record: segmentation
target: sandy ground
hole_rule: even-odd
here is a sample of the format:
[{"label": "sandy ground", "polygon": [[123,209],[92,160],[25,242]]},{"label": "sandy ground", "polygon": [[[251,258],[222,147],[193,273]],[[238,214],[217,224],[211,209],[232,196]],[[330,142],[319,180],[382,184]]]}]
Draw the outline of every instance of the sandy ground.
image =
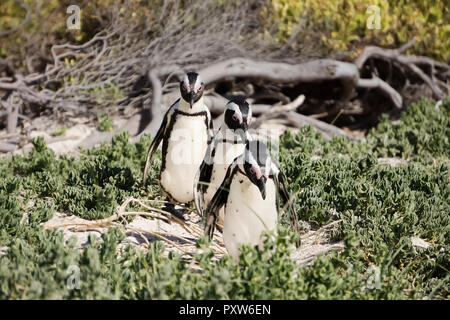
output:
[{"label": "sandy ground", "polygon": [[[158,219],[150,219],[138,216],[130,224],[124,224],[126,231],[126,238],[118,245],[118,250],[129,244],[141,250],[146,250],[149,244],[155,241],[164,241],[166,248],[166,254],[172,251],[184,254],[187,260],[195,253],[199,251],[194,244],[201,233],[201,220],[196,214],[192,213],[188,215],[184,214],[187,226],[196,225],[200,227],[200,232],[194,233],[186,231],[181,225],[173,222],[169,223]],[[310,264],[321,255],[325,255],[332,251],[340,251],[344,249],[344,245],[342,241],[334,242],[330,241],[330,232],[332,228],[337,226],[340,221],[334,221],[328,225],[324,226],[317,230],[313,230],[301,235],[302,242],[301,247],[292,251],[291,258],[300,266],[305,266]],[[89,223],[93,221],[88,221],[75,216],[71,216],[61,213],[55,213],[54,217],[44,224],[44,228],[57,228],[63,231],[66,242],[73,237],[77,240],[78,246],[81,250],[87,244],[89,235],[92,234],[99,238],[107,231],[106,227],[100,227],[88,228],[83,231],[76,231],[80,224]],[[219,259],[226,251],[221,239],[221,235],[217,230],[215,236],[212,247],[215,259]],[[412,237],[411,240],[414,247],[419,248],[428,248],[431,244],[417,237]],[[0,248],[0,254],[3,254],[7,248]],[[155,236],[155,234],[164,235],[164,240],[161,240],[160,236]]]},{"label": "sandy ground", "polygon": [[[145,251],[150,243],[157,241],[164,241],[168,252],[171,251],[188,254],[196,252],[195,242],[200,233],[190,233],[179,224],[174,222],[169,223],[159,219],[150,219],[140,216],[136,216],[131,223],[123,223],[126,233],[126,237],[119,246],[119,248],[129,244]],[[64,232],[64,238],[67,242],[73,236],[77,241],[79,248],[83,248],[88,242],[89,235],[92,234],[99,237],[108,230],[108,228],[96,227],[91,228],[81,231],[76,230],[80,227],[78,224],[90,223],[91,221],[85,220],[78,217],[68,215],[61,213],[55,213],[54,217],[44,224],[44,228],[48,229],[56,227]],[[200,225],[200,218],[194,214],[184,215],[188,221],[187,226],[194,224]],[[218,250],[213,250],[219,258],[223,253]],[[225,248],[220,246],[224,253]],[[60,226],[65,224],[71,224],[66,226]]]},{"label": "sandy ground", "polygon": [[[170,251],[175,251],[179,253],[190,255],[194,253],[198,250],[195,246],[195,242],[201,232],[195,233],[188,232],[179,224],[173,222],[169,223],[158,219],[150,219],[138,216],[130,223],[125,225],[126,233],[126,237],[119,246],[120,248],[128,244],[130,244],[140,249],[145,250],[151,242],[162,240],[154,234],[163,235],[167,253]],[[311,263],[320,255],[326,254],[332,250],[342,250],[344,247],[342,242],[330,242],[329,237],[329,232],[330,228],[324,227],[318,230],[312,231],[302,235],[302,244],[300,248],[293,251],[292,255],[292,259],[300,265],[306,265]],[[71,216],[61,213],[56,213],[53,218],[45,223],[44,227],[48,229],[53,228],[58,228],[64,232],[64,237],[66,241],[73,237],[77,240],[79,248],[83,248],[88,242],[88,238],[90,234],[100,237],[108,229],[100,227],[87,228],[82,231],[77,230],[81,225],[92,222],[75,216]],[[221,234],[216,232],[213,249],[216,258],[219,258],[227,252],[221,240]],[[189,215],[185,215],[187,225],[195,224],[201,228],[201,219],[196,215],[192,213]]]}]

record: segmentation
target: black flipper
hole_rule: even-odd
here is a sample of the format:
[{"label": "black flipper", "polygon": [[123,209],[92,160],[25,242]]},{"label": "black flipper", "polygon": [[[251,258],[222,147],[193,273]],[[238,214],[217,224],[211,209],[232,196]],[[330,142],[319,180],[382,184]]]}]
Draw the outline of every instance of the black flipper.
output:
[{"label": "black flipper", "polygon": [[[291,230],[295,233],[299,233],[298,217],[293,203],[291,203],[290,196],[285,184],[283,174],[280,169],[277,173],[273,173],[274,179],[278,189],[279,194],[284,205],[288,205],[288,208],[290,216],[290,224]],[[297,242],[296,241],[296,246],[299,247],[301,243],[300,236]]]},{"label": "black flipper", "polygon": [[207,118],[209,118],[208,133],[208,144],[211,144],[213,142],[214,138],[214,131],[213,120],[208,108]]},{"label": "black flipper", "polygon": [[211,176],[213,167],[212,162],[210,150],[212,146],[211,143],[206,151],[205,157],[196,174],[194,184],[194,201],[195,207],[200,215],[203,216],[203,208],[205,201],[205,196],[204,194],[208,186],[207,183],[211,182]]},{"label": "black flipper", "polygon": [[235,160],[229,167],[227,171],[223,181],[221,185],[213,197],[206,210],[205,234],[212,240],[216,223],[219,211],[221,208],[227,201],[231,183],[234,175],[238,168]]},{"label": "black flipper", "polygon": [[206,192],[209,181],[210,183],[213,168],[214,148],[215,148],[214,139],[209,142],[205,155],[205,156],[196,175],[194,183],[194,203],[198,212],[203,216],[204,197],[204,193]]},{"label": "black flipper", "polygon": [[151,165],[151,159],[154,153],[157,149],[163,138],[165,134],[166,129],[169,122],[169,118],[170,116],[173,112],[173,107],[179,102],[179,98],[168,110],[164,116],[162,123],[149,148],[146,160],[146,162],[143,175],[143,180],[142,185],[146,184],[147,177],[148,175],[148,171]]}]

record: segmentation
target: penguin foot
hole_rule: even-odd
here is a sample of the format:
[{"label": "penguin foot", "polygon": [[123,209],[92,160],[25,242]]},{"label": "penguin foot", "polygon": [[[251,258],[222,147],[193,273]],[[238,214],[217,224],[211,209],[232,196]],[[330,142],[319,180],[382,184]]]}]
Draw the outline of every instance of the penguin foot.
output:
[{"label": "penguin foot", "polygon": [[162,207],[162,211],[163,210],[175,216],[183,221],[185,221],[185,219],[181,211],[175,208],[176,207],[172,204],[167,204],[166,206]]},{"label": "penguin foot", "polygon": [[216,217],[214,215],[210,215],[207,219],[204,231],[204,233],[211,241],[213,238],[216,221]]}]

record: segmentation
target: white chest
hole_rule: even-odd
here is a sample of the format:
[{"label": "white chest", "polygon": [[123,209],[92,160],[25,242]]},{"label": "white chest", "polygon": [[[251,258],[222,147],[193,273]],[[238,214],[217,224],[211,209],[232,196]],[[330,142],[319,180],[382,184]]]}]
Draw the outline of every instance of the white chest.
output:
[{"label": "white chest", "polygon": [[238,172],[233,180],[230,187],[230,191],[226,205],[225,210],[223,237],[226,248],[230,255],[237,261],[239,256],[239,244],[242,243],[254,245],[260,244],[260,237],[262,232],[266,230],[270,231],[275,229],[277,224],[278,218],[276,199],[276,188],[273,180],[269,179],[266,184],[266,199],[263,200],[259,189],[244,176]]},{"label": "white chest", "polygon": [[211,175],[210,184],[207,189],[205,196],[205,205],[206,207],[222,183],[229,166],[233,162],[235,158],[239,156],[243,153],[245,146],[244,144],[236,144],[219,142],[216,146],[213,161],[213,169]]},{"label": "white chest", "polygon": [[165,157],[165,170],[161,172],[161,183],[164,189],[176,200],[183,203],[193,201],[193,188],[195,175],[203,159],[206,150],[208,137],[205,116],[188,116],[178,115],[168,137],[167,146]]},{"label": "white chest", "polygon": [[[239,156],[243,153],[245,146],[244,144],[236,144],[219,142],[216,147],[215,151],[215,155],[213,159],[213,169],[211,175],[210,183],[207,188],[204,197],[204,208],[206,209],[209,203],[212,199],[214,195],[221,185],[228,169],[229,165],[233,162],[235,158]],[[219,218],[218,222],[223,225],[224,217],[224,208],[221,208],[219,212]]]}]

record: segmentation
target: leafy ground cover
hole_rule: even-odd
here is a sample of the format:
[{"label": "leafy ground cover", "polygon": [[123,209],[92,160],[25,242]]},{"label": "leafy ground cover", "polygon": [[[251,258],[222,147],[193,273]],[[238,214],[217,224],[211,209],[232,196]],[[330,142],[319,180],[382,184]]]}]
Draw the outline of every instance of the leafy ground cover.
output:
[{"label": "leafy ground cover", "polygon": [[[333,240],[344,240],[345,248],[320,257],[309,265],[300,267],[291,260],[292,241],[289,232],[281,226],[277,238],[266,241],[264,252],[245,246],[239,265],[226,256],[216,262],[205,238],[197,243],[204,250],[195,257],[203,272],[194,272],[180,254],[163,255],[164,245],[160,242],[153,243],[147,251],[139,251],[131,245],[118,250],[117,246],[125,236],[122,228],[112,228],[100,238],[91,235],[87,247],[79,249],[73,239],[65,243],[62,232],[57,230],[44,231],[42,226],[57,210],[91,220],[109,216],[126,197],[153,198],[160,194],[157,180],[160,163],[160,152],[156,155],[148,185],[140,187],[146,152],[151,140],[147,135],[135,144],[130,144],[126,133],[115,136],[112,143],[88,150],[82,150],[79,157],[56,156],[41,139],[35,139],[33,151],[23,156],[12,155],[0,158],[0,299],[60,298],[67,299],[171,299],[175,298],[204,299],[449,299],[450,259],[450,99],[446,99],[437,109],[434,102],[423,99],[406,110],[399,121],[394,123],[385,118],[366,137],[365,142],[354,142],[338,137],[326,142],[312,127],[304,127],[297,132],[286,131],[280,139],[280,163],[287,176],[290,190],[295,196],[295,206],[303,224],[316,228],[338,220],[332,234]],[[80,270],[80,289],[72,289],[66,284],[73,264]],[[428,248],[414,246],[411,238],[421,238],[429,244]]]},{"label": "leafy ground cover", "polygon": [[[363,0],[306,1],[284,0],[269,0],[270,5],[264,12],[269,24],[275,22],[278,26],[278,41],[287,41],[292,36],[307,40],[312,39],[321,44],[324,51],[328,52],[353,49],[351,53],[362,44],[369,43],[385,46],[398,46],[409,41],[416,36],[419,40],[411,50],[416,54],[432,56],[438,60],[445,61],[449,60],[449,50],[448,52],[450,26],[448,22],[450,13],[448,5],[443,1],[427,1],[407,0],[400,2],[395,2],[384,0],[367,1]],[[369,25],[374,24],[371,28],[366,27],[369,20]],[[378,17],[379,26],[375,26]]]}]

